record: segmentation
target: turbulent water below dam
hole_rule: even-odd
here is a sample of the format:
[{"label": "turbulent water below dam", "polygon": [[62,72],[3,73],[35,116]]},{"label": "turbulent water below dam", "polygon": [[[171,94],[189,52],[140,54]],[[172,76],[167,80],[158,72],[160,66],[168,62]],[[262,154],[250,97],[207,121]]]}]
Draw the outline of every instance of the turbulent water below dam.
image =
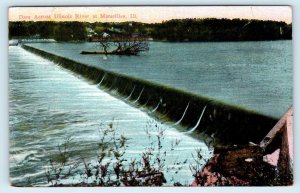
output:
[{"label": "turbulent water below dam", "polygon": [[[108,125],[112,122],[117,132],[129,138],[127,150],[125,156],[128,159],[140,158],[142,153],[150,145],[145,129],[150,127],[150,134],[155,137],[158,127],[164,130],[165,135],[162,141],[163,149],[167,151],[166,156],[165,176],[167,180],[167,185],[172,185],[172,182],[179,182],[183,184],[190,184],[194,179],[188,165],[195,163],[192,154],[196,154],[196,149],[201,149],[205,158],[209,158],[211,150],[202,142],[180,132],[169,125],[163,124],[149,116],[146,109],[137,109],[100,90],[96,85],[92,85],[68,71],[47,60],[26,51],[20,47],[12,46],[9,50],[9,112],[10,142],[10,177],[12,184],[19,186],[44,186],[48,185],[45,172],[49,165],[49,156],[57,151],[57,146],[70,137],[72,141],[72,148],[70,149],[73,153],[70,159],[75,162],[81,159],[92,160],[96,158],[100,139],[99,132],[101,125]],[[65,180],[66,183],[77,183],[79,179],[73,176]],[[180,142],[172,152],[171,145],[176,140]],[[176,168],[180,168],[180,172],[176,172]],[[79,167],[83,168],[82,163]]]},{"label": "turbulent water below dam", "polygon": [[[150,110],[139,106],[133,102],[134,107],[100,89],[95,84],[91,84],[77,75],[57,65],[52,62],[16,46],[10,46],[9,51],[9,112],[10,142],[10,177],[12,184],[19,186],[44,186],[49,185],[45,176],[45,172],[49,166],[49,157],[57,151],[57,146],[63,143],[67,138],[71,138],[72,144],[70,161],[81,163],[79,169],[84,169],[81,158],[92,162],[97,156],[102,126],[113,124],[118,134],[124,135],[129,138],[126,159],[140,158],[142,153],[146,150],[150,143],[145,130],[152,129],[150,133],[153,137],[159,132],[157,128],[164,130],[165,136],[161,146],[167,151],[165,173],[168,186],[177,181],[183,184],[190,184],[194,179],[189,168],[195,161],[192,154],[196,154],[196,149],[200,149],[205,158],[210,158],[211,150],[205,143],[177,130],[174,126],[179,127],[180,118],[176,123],[165,124],[151,117],[151,113],[155,108]],[[242,107],[272,117],[279,118],[292,104],[292,50],[291,41],[265,41],[263,42],[212,42],[182,43],[150,42],[150,51],[139,56],[110,56],[104,59],[102,55],[81,55],[80,51],[94,51],[100,48],[94,43],[32,43],[30,46],[79,62],[106,70],[178,89],[236,106]],[[65,183],[78,183],[78,175],[74,173]],[[170,145],[179,140],[179,144],[173,151]],[[176,173],[176,168],[181,170]]]}]

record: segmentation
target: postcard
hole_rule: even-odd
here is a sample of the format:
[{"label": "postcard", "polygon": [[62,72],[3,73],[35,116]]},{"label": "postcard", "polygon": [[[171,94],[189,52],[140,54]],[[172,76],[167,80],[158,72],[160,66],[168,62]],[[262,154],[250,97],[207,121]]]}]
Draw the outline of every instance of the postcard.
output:
[{"label": "postcard", "polygon": [[293,186],[293,128],[292,8],[287,6],[78,6],[55,7],[9,7],[9,43],[8,48],[9,70],[9,165],[11,185],[19,187],[57,187],[166,186],[191,186],[197,188],[204,186]]}]

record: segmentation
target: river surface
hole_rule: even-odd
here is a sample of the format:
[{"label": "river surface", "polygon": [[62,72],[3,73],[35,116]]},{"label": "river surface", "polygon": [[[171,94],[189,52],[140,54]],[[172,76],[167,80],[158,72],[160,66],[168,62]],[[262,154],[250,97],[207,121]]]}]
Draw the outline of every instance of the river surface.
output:
[{"label": "river surface", "polygon": [[[49,156],[58,151],[57,146],[63,143],[67,138],[71,138],[71,161],[80,163],[81,157],[87,161],[95,159],[98,152],[98,144],[100,140],[101,129],[112,122],[118,135],[122,134],[129,138],[127,151],[125,155],[126,159],[140,158],[141,154],[150,145],[145,129],[150,127],[150,135],[155,137],[157,133],[156,126],[164,130],[165,136],[162,142],[163,150],[167,150],[165,171],[170,171],[165,173],[168,186],[172,184],[171,179],[189,185],[193,180],[192,174],[189,168],[189,164],[194,163],[192,155],[197,149],[201,149],[205,157],[209,159],[210,149],[203,143],[179,132],[174,128],[156,121],[149,117],[146,110],[137,109],[115,98],[71,73],[51,62],[24,50],[20,47],[12,46],[9,50],[9,111],[10,141],[10,178],[13,185],[23,185],[46,186],[47,182],[45,176],[45,171],[49,166]],[[78,177],[74,176],[64,181],[68,183],[78,183]],[[177,140],[181,140],[175,150],[171,151],[171,144]],[[173,167],[182,169],[176,174],[175,170],[169,170]]]},{"label": "river surface", "polygon": [[108,56],[108,60],[104,60],[102,55],[81,55],[80,51],[92,51],[99,50],[99,46],[95,43],[42,43],[30,44],[34,47],[93,66],[147,80],[161,84],[170,86],[200,95],[209,97],[227,103],[239,106],[270,116],[278,118],[292,105],[292,41],[262,41],[258,42],[206,42],[184,43],[150,42],[150,51],[137,56]]}]

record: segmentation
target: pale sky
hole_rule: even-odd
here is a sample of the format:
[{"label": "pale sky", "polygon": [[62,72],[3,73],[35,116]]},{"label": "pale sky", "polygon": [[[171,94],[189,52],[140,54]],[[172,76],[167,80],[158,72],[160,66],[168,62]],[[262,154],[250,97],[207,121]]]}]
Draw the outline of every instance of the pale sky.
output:
[{"label": "pale sky", "polygon": [[137,21],[139,22],[152,23],[161,22],[164,20],[188,18],[227,18],[231,19],[235,18],[252,19],[283,21],[288,23],[292,23],[292,8],[288,6],[123,6],[119,7],[13,7],[9,9],[9,21],[66,21],[109,22]]}]

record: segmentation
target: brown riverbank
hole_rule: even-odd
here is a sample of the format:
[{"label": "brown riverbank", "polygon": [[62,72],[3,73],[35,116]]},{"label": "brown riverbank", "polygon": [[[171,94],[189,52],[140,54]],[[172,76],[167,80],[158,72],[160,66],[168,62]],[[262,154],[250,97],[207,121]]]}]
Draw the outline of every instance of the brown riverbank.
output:
[{"label": "brown riverbank", "polygon": [[287,112],[270,131],[262,140],[260,144],[249,143],[249,145],[239,145],[215,147],[214,155],[201,171],[195,176],[195,180],[192,184],[192,186],[224,186],[228,185],[239,186],[272,186],[293,185],[293,172],[292,168],[293,164],[293,142],[292,128],[293,110],[291,107]]}]

